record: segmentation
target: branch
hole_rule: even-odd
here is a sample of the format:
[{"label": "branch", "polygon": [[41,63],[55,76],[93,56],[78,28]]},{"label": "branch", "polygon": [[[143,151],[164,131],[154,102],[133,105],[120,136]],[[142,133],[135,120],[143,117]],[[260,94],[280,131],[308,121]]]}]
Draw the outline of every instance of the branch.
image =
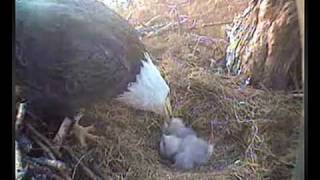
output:
[{"label": "branch", "polygon": [[161,17],[162,16],[158,15],[153,17],[145,23],[143,23],[144,26],[148,26],[154,21]]},{"label": "branch", "polygon": [[31,136],[31,137],[41,148],[41,149],[45,151],[51,159],[56,159],[53,152],[51,151],[49,147],[44,144],[36,137]]},{"label": "branch", "polygon": [[19,180],[24,179],[25,173],[26,175],[26,169],[22,166],[24,166],[22,162],[22,154],[20,150],[19,145],[17,141],[15,141],[15,176],[16,180]]},{"label": "branch", "polygon": [[290,94],[290,97],[295,98],[303,98],[304,96],[304,94],[302,93],[297,93],[293,94]]},{"label": "branch", "polygon": [[18,134],[21,129],[22,125],[26,112],[26,103],[24,102],[25,103],[20,103],[19,105],[18,112],[16,118],[15,128],[15,132]]},{"label": "branch", "polygon": [[77,163],[74,168],[72,175],[72,178],[73,180],[77,169],[79,165],[82,161],[83,158],[84,160],[84,156],[85,157],[90,153],[92,152],[90,151],[80,157]]},{"label": "branch", "polygon": [[32,161],[41,165],[48,166],[46,167],[54,168],[56,170],[62,171],[66,171],[67,169],[67,167],[64,162],[57,160],[48,159],[43,157],[37,158],[30,157],[26,156],[27,157],[23,157],[28,161]]},{"label": "branch", "polygon": [[63,147],[76,162],[79,163],[80,166],[89,177],[94,180],[103,179],[101,178],[96,175],[95,174],[92,170],[85,165],[84,164],[84,163],[80,161],[82,160],[78,158],[71,149],[67,147]]},{"label": "branch", "polygon": [[203,24],[198,28],[201,28],[213,26],[217,26],[221,25],[230,24],[233,22],[231,21],[226,21],[226,22],[212,23]]},{"label": "branch", "polygon": [[35,135],[41,140],[47,144],[48,146],[56,156],[61,157],[61,153],[55,148],[54,148],[55,146],[45,137],[39,132],[31,125],[30,124],[26,124],[27,128],[33,132],[34,134]]},{"label": "branch", "polygon": [[[38,168],[38,169],[41,168],[41,169],[45,167],[41,167],[44,166],[48,168],[56,171],[60,173],[61,176],[63,176],[63,179],[70,180],[72,180],[70,176],[68,174],[68,170],[66,165],[61,161],[57,160],[53,160],[41,157],[39,158],[34,158],[26,156],[25,158],[24,156],[24,160],[31,164],[32,164]],[[51,177],[54,174],[50,174]],[[56,177],[58,177],[57,174]]]},{"label": "branch", "polygon": [[53,140],[54,145],[55,145],[58,150],[60,149],[63,142],[69,131],[72,124],[72,120],[66,117],[60,127],[56,135]]}]

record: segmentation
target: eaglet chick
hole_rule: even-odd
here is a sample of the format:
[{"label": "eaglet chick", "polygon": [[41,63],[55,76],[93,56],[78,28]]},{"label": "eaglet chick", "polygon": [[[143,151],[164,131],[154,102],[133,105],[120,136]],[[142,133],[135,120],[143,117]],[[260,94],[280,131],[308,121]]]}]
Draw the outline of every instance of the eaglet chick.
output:
[{"label": "eaglet chick", "polygon": [[197,136],[195,131],[191,127],[186,127],[181,118],[172,118],[169,124],[165,123],[163,129],[163,133],[161,137],[160,144],[160,155],[165,158],[174,162],[174,167],[181,169],[187,170],[203,164],[207,162],[213,152],[213,145],[210,144]]}]

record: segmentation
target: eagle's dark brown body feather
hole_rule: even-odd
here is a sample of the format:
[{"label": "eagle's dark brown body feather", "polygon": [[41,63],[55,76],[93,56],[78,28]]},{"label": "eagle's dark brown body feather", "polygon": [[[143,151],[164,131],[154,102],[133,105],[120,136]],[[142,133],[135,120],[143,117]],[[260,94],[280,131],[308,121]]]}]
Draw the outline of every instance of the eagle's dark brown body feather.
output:
[{"label": "eagle's dark brown body feather", "polygon": [[135,81],[136,76],[139,72],[145,49],[143,45],[140,41],[134,29],[124,20],[118,15],[101,3],[93,0],[24,0],[20,1],[16,0],[16,85],[20,86],[21,90],[21,96],[25,96],[30,102],[32,108],[47,113],[51,110],[58,114],[60,108],[62,114],[70,113],[85,105],[91,104],[99,100],[111,98],[126,90],[128,83]]}]

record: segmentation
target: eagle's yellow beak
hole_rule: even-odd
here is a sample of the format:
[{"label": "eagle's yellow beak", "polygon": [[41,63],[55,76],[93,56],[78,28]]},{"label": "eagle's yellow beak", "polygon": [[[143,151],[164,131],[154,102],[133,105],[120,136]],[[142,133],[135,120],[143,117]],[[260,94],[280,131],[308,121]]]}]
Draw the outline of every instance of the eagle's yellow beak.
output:
[{"label": "eagle's yellow beak", "polygon": [[170,97],[169,95],[166,99],[165,104],[165,112],[166,120],[169,120],[172,116],[172,109],[170,101]]}]

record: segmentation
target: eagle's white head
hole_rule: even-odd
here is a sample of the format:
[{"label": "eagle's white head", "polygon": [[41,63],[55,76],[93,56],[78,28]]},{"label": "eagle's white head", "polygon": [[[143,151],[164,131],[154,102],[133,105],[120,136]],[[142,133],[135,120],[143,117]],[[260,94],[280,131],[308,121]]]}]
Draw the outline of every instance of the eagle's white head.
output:
[{"label": "eagle's white head", "polygon": [[161,75],[159,70],[153,63],[149,54],[144,52],[145,60],[141,60],[142,64],[140,71],[136,78],[136,81],[128,85],[127,91],[119,95],[116,99],[121,102],[140,110],[151,111],[161,115],[167,116],[171,115],[171,109],[169,93],[170,93],[170,89],[168,85]]}]

